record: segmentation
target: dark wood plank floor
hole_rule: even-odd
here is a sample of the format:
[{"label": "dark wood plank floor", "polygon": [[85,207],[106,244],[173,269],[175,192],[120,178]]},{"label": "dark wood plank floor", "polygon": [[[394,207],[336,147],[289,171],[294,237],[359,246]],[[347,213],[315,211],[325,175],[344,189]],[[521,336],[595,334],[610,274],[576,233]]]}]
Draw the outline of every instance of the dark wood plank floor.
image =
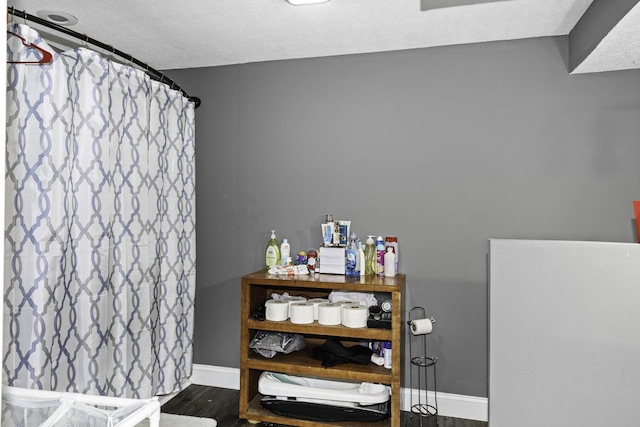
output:
[{"label": "dark wood plank floor", "polygon": [[[162,406],[162,412],[176,414],[210,418],[216,419],[219,427],[258,427],[245,420],[239,419],[238,413],[239,399],[239,392],[234,390],[196,385],[191,385]],[[437,425],[435,417],[424,419],[422,425],[426,427],[481,427],[488,427],[486,422],[459,419],[439,416]],[[415,415],[411,416],[408,412],[402,412],[401,427],[420,427],[420,419]]]}]

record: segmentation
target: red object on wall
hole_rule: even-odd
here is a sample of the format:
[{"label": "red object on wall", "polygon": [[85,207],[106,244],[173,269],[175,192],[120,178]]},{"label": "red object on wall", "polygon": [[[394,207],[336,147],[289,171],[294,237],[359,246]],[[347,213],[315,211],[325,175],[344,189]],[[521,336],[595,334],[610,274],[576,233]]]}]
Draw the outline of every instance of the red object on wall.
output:
[{"label": "red object on wall", "polygon": [[638,243],[640,243],[640,200],[637,200],[633,202],[633,203],[635,215],[636,228],[638,240]]}]

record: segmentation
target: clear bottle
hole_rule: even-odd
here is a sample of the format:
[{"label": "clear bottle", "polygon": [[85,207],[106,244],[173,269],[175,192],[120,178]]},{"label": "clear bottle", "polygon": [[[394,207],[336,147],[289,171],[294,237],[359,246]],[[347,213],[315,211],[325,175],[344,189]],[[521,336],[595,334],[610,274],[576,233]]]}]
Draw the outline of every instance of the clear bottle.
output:
[{"label": "clear bottle", "polygon": [[266,267],[269,268],[273,266],[280,265],[281,259],[280,254],[280,250],[278,240],[276,239],[275,230],[271,230],[271,237],[268,243],[266,248],[265,255]]},{"label": "clear bottle", "polygon": [[356,268],[357,264],[357,251],[356,242],[357,238],[354,232],[351,235],[349,244],[345,252],[345,275],[348,276],[355,277],[359,276],[359,272]]},{"label": "clear bottle", "polygon": [[384,241],[382,236],[378,236],[376,240],[376,269],[375,271],[378,276],[384,276],[384,260],[385,250]]},{"label": "clear bottle", "polygon": [[287,260],[290,256],[290,244],[288,243],[288,239],[284,238],[280,246],[280,252],[281,264],[283,265],[287,265]]},{"label": "clear bottle", "polygon": [[366,241],[364,253],[365,255],[365,275],[374,274],[376,271],[376,254],[375,243],[373,239],[375,236],[369,235]]}]

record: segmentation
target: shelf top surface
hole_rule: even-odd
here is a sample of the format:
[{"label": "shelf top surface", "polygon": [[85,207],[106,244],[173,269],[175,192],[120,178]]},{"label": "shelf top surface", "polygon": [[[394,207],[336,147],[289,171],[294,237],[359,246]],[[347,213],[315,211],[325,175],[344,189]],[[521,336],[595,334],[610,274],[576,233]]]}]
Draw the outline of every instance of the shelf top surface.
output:
[{"label": "shelf top surface", "polygon": [[247,325],[250,329],[296,333],[311,335],[328,335],[337,337],[350,338],[375,339],[379,340],[390,341],[394,340],[393,334],[391,329],[372,328],[350,328],[339,325],[333,326],[321,325],[316,322],[309,324],[292,324],[289,320],[278,322],[264,320],[248,319]]},{"label": "shelf top surface", "polygon": [[398,290],[404,286],[406,279],[405,274],[399,274],[394,277],[380,277],[376,275],[366,275],[358,277],[350,277],[343,275],[321,274],[285,276],[270,275],[266,269],[243,276],[242,280],[254,281],[261,282],[259,284],[276,284],[302,286],[318,287],[339,285],[346,288],[373,287],[381,291],[386,291]]}]

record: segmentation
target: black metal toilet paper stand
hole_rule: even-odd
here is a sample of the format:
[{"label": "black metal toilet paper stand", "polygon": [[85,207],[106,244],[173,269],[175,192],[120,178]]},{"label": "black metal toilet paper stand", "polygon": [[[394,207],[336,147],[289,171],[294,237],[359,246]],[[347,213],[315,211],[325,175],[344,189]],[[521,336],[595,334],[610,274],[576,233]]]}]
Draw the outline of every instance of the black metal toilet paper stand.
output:
[{"label": "black metal toilet paper stand", "polygon": [[[410,366],[410,418],[415,414],[420,415],[420,427],[424,427],[422,422],[435,416],[435,425],[439,425],[437,395],[436,367],[437,357],[427,355],[426,334],[418,335],[413,335],[411,327],[413,320],[426,319],[426,313],[424,307],[414,307],[409,311],[407,325],[408,323]],[[428,389],[432,384],[433,394],[432,399],[430,399]],[[417,379],[417,390],[413,388],[414,378]],[[432,374],[432,379],[431,384],[429,381],[429,370]],[[435,324],[435,319],[431,318],[431,322]],[[413,341],[418,341],[418,344],[414,344]],[[417,392],[417,403],[415,395]]]}]

